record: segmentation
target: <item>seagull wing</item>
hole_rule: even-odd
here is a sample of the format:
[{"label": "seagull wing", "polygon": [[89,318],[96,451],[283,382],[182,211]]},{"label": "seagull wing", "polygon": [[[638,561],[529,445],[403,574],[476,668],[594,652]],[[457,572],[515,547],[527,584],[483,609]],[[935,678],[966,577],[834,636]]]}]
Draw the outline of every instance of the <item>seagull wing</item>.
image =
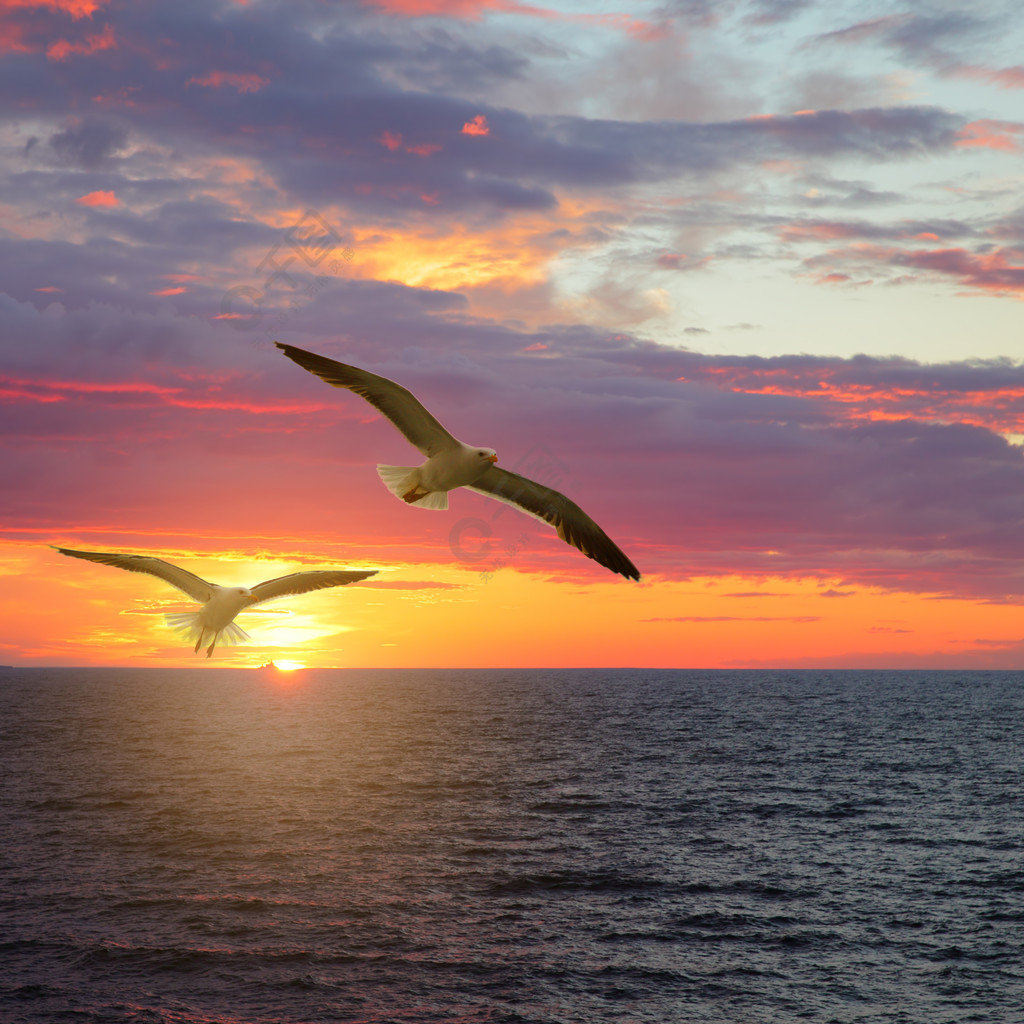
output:
[{"label": "seagull wing", "polygon": [[636,567],[595,522],[577,505],[559,492],[516,474],[492,465],[469,487],[518,508],[554,527],[560,538],[613,572],[638,581],[641,575]]},{"label": "seagull wing", "polygon": [[214,585],[179,567],[156,557],[129,554],[79,551],[57,547],[56,549],[62,554],[120,568],[129,571],[147,573],[155,576],[169,583],[203,605],[210,600],[214,592]]},{"label": "seagull wing", "polygon": [[320,589],[341,586],[375,575],[377,571],[324,570],[320,571],[308,571],[291,574],[263,582],[251,588],[253,599],[249,602],[249,606],[277,597],[300,594]]},{"label": "seagull wing", "polygon": [[458,442],[420,402],[410,391],[389,379],[347,364],[341,363],[290,345],[276,342],[277,346],[291,359],[332,386],[348,389],[359,395],[384,414],[416,448],[429,457],[445,449],[457,446]]}]

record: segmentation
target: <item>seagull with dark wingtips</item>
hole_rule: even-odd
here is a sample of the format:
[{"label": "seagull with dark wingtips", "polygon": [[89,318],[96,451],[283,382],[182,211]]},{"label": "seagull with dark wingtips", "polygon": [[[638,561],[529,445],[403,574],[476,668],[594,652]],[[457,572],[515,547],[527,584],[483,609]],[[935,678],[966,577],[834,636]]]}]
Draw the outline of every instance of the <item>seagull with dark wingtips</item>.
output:
[{"label": "seagull with dark wingtips", "polygon": [[240,611],[270,599],[344,585],[375,575],[378,570],[324,570],[299,572],[269,580],[251,587],[223,587],[206,581],[188,571],[159,558],[144,555],[81,551],[57,547],[61,554],[112,566],[129,571],[146,573],[161,578],[203,605],[198,611],[166,615],[165,619],[172,628],[195,641],[195,653],[209,638],[208,659],[221,637],[224,645],[243,643],[250,639],[249,635],[233,621]]},{"label": "seagull with dark wingtips", "polygon": [[355,392],[384,414],[428,460],[418,467],[376,466],[383,483],[395,496],[413,506],[435,510],[448,509],[448,492],[464,486],[515,507],[555,528],[560,538],[614,573],[638,581],[641,573],[590,516],[560,492],[496,466],[497,456],[493,449],[470,446],[454,438],[408,389],[385,377],[277,341],[277,346],[292,360],[330,385]]}]

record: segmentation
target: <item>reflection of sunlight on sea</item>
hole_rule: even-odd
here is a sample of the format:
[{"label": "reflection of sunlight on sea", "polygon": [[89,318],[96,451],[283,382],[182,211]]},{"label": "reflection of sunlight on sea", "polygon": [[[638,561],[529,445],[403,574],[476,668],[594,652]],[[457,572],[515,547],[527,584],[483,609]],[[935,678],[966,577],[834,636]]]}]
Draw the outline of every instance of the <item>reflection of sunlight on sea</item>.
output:
[{"label": "reflection of sunlight on sea", "polygon": [[80,1018],[112,1024],[352,1021],[415,1024],[585,1020],[589,1024],[850,1021],[1020,1020],[1020,813],[1015,801],[1024,700],[1017,673],[602,670],[245,670],[186,668],[7,669],[0,671],[4,863],[0,883],[4,922],[0,1019],[35,1024]]}]

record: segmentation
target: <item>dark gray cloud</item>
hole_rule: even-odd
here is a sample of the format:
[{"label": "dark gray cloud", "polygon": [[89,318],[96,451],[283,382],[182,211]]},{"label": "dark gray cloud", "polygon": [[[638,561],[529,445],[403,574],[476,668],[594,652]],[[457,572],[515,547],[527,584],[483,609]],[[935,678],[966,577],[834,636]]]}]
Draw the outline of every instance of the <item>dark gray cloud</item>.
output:
[{"label": "dark gray cloud", "polygon": [[51,135],[48,144],[61,162],[93,170],[123,149],[127,143],[128,131],[118,124],[92,117],[88,117],[78,123],[73,123]]},{"label": "dark gray cloud", "polygon": [[[308,203],[338,202],[373,215],[397,217],[411,210],[435,219],[475,212],[480,215],[551,208],[559,189],[589,190],[705,176],[774,159],[847,157],[865,161],[901,160],[950,149],[963,120],[938,108],[916,107],[820,111],[806,116],[712,122],[603,120],[584,117],[529,115],[466,98],[475,76],[512,77],[526,73],[525,59],[493,43],[389,19],[385,33],[380,21],[350,4],[330,10],[305,4],[232,5],[218,8],[189,3],[110,10],[119,46],[60,64],[60,75],[48,74],[45,54],[21,54],[0,66],[0,88],[12,104],[31,103],[39,116],[60,119],[86,98],[116,111],[116,119],[93,116],[54,131],[50,146],[66,160],[93,170],[123,148],[129,128],[133,142],[155,144],[193,155],[228,147],[235,156],[260,162],[286,190]],[[484,115],[491,131],[486,137],[463,134],[462,126]],[[446,91],[439,69],[463,87]],[[401,84],[421,80],[418,89]]]}]

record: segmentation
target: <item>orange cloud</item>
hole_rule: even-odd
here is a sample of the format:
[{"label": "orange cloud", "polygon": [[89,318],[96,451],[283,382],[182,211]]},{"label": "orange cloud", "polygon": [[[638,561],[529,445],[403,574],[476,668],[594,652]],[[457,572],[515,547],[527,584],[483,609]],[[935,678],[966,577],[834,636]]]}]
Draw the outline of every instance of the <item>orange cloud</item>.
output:
[{"label": "orange cloud", "polygon": [[461,129],[461,133],[473,136],[484,136],[489,135],[490,129],[485,115],[478,115],[470,122],[466,122]]},{"label": "orange cloud", "polygon": [[422,156],[428,156],[435,152],[439,151],[443,148],[437,144],[426,143],[414,146],[406,147],[406,151]]},{"label": "orange cloud", "polygon": [[119,201],[113,191],[95,191],[76,198],[75,202],[81,205],[91,207],[111,207],[119,205]]},{"label": "orange cloud", "polygon": [[219,87],[226,85],[235,87],[239,93],[257,92],[265,86],[269,84],[269,80],[256,74],[225,72],[214,70],[201,77],[193,77],[187,81],[186,85],[194,84],[206,87]]},{"label": "orange cloud", "polygon": [[3,0],[0,4],[0,11],[7,12],[17,9],[33,10],[46,9],[70,14],[75,21],[85,17],[90,17],[102,6],[111,0]]},{"label": "orange cloud", "polygon": [[161,290],[151,291],[150,294],[154,296],[169,296],[181,294],[186,292],[188,288],[182,287],[177,287],[175,288],[166,288]]},{"label": "orange cloud", "polygon": [[377,141],[389,150],[393,152],[400,148],[402,143],[402,137],[400,133],[395,133],[385,130]]}]

